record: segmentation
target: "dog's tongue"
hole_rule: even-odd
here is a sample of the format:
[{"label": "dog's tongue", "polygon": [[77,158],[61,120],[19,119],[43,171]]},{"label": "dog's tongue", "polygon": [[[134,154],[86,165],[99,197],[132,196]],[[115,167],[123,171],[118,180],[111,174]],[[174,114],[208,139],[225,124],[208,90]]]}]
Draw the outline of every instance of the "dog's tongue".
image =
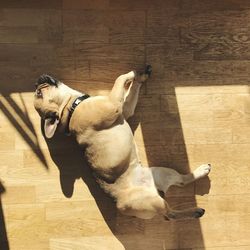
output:
[{"label": "dog's tongue", "polygon": [[52,138],[56,130],[57,126],[57,125],[59,122],[59,120],[52,118],[47,118],[46,120],[45,118],[44,128],[45,136],[48,138]]}]

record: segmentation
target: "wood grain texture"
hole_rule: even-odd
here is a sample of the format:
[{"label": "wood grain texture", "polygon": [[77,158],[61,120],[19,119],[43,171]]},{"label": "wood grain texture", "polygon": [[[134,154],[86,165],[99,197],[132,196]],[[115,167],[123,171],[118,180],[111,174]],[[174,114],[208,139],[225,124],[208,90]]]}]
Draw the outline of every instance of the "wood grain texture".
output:
[{"label": "wood grain texture", "polygon": [[62,1],[63,5],[63,9],[69,10],[67,9],[76,10],[94,10],[107,9],[109,5],[109,1],[107,0],[87,0],[83,1],[79,0],[64,0]]},{"label": "wood grain texture", "polygon": [[34,9],[60,9],[62,6],[62,1],[60,0],[47,0],[41,1],[23,0],[11,0],[7,2],[1,2],[0,4],[0,8],[21,8],[25,9],[29,8]]},{"label": "wood grain texture", "polygon": [[[49,1],[12,0],[0,2],[0,192],[0,250],[87,250],[91,249],[134,250],[156,249],[173,250],[246,250],[250,248],[249,194],[250,190],[249,164],[250,160],[250,91],[249,87],[250,63],[250,35],[249,30],[250,2],[245,0],[203,0],[154,0],[91,0],[57,0]],[[116,210],[114,202],[96,184],[80,150],[73,139],[59,134],[52,140],[45,140],[41,133],[39,117],[33,107],[34,82],[41,73],[51,74],[77,90],[94,95],[106,95],[112,87],[117,76],[134,69],[139,70],[147,63],[153,64],[153,72],[149,81],[142,87],[135,115],[129,121],[134,133],[143,165],[169,167],[185,174],[204,163],[212,163],[212,169],[209,178],[202,179],[184,188],[171,187],[165,198],[173,208],[200,206],[206,208],[206,214],[199,220],[167,221],[159,216],[147,221],[123,216]]]},{"label": "wood grain texture", "polygon": [[0,28],[1,36],[0,43],[29,43],[58,42],[62,40],[62,33],[61,10],[53,10],[49,9],[45,10],[40,9],[7,9],[3,8],[5,9],[1,9],[1,19]]},{"label": "wood grain texture", "polygon": [[85,43],[103,43],[108,42],[109,36],[108,28],[106,25],[106,13],[103,11],[99,11],[95,10],[95,11],[90,10],[84,11],[63,11],[63,30],[64,34],[63,38],[64,42]]}]

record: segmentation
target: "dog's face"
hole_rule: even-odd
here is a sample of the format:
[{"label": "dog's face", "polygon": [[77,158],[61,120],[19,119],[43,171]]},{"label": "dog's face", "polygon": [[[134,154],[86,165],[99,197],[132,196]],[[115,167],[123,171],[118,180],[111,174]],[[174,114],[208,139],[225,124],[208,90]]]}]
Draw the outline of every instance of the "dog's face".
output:
[{"label": "dog's face", "polygon": [[45,135],[47,138],[51,138],[54,134],[58,125],[60,117],[60,105],[61,107],[63,101],[63,97],[61,94],[59,86],[60,82],[50,76],[46,75],[42,75],[38,80],[36,85],[36,89],[34,97],[34,106],[37,111],[42,119],[44,120],[44,129]]}]

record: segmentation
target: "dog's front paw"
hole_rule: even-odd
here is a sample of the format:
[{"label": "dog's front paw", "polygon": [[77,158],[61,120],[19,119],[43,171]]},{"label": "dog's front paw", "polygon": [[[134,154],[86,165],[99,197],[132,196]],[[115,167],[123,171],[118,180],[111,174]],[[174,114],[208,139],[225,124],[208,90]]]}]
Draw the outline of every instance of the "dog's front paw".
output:
[{"label": "dog's front paw", "polygon": [[151,65],[147,65],[143,71],[137,75],[137,78],[136,78],[138,82],[143,83],[147,81],[150,76],[152,72],[152,67]]},{"label": "dog's front paw", "polygon": [[145,75],[146,73],[149,77],[151,75],[152,71],[152,66],[151,65],[147,65],[145,68]]}]

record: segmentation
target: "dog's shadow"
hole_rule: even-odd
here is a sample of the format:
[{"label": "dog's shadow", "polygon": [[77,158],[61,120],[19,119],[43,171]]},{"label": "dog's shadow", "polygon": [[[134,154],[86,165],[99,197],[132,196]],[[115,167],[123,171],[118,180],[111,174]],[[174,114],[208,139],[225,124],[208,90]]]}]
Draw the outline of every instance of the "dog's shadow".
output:
[{"label": "dog's shadow", "polygon": [[91,194],[94,198],[101,212],[107,210],[107,202],[109,205],[109,210],[108,214],[103,214],[103,217],[109,221],[110,221],[110,214],[115,214],[116,210],[114,201],[101,189],[93,177],[92,172],[85,159],[83,150],[79,146],[73,137],[61,134],[57,134],[51,139],[45,139],[50,153],[51,158],[57,167],[60,173],[60,183],[62,192],[66,198],[71,198],[74,193],[74,184],[77,179],[82,179],[87,186]]},{"label": "dog's shadow", "polygon": [[52,159],[60,173],[60,181],[61,189],[65,197],[70,199],[74,194],[74,184],[77,179],[82,179],[87,186],[97,205],[107,225],[113,234],[122,244],[125,249],[133,249],[131,242],[128,242],[126,238],[123,237],[125,232],[134,233],[142,233],[144,225],[144,220],[132,217],[125,216],[118,212],[114,200],[103,191],[98,184],[93,176],[91,169],[88,165],[84,157],[84,151],[79,146],[73,137],[62,134],[55,134],[53,139],[45,139]]}]

